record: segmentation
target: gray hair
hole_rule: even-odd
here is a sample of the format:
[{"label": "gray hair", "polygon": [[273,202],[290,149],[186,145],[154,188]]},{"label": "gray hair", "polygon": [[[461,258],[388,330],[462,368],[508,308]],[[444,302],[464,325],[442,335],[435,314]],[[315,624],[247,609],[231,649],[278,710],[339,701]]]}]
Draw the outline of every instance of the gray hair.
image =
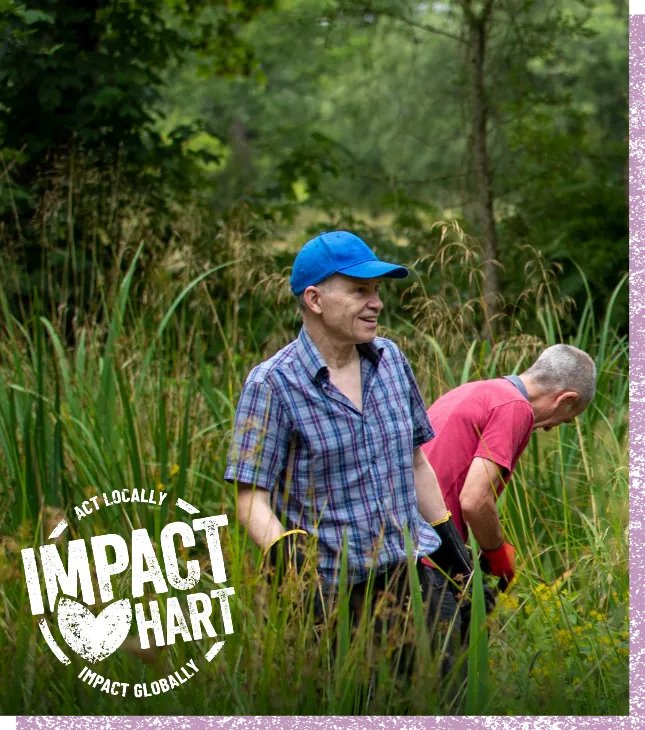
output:
[{"label": "gray hair", "polygon": [[557,344],[546,349],[537,360],[524,374],[531,377],[538,385],[549,390],[574,391],[579,395],[579,402],[586,406],[594,397],[596,386],[596,369],[593,359],[585,352],[571,345]]},{"label": "gray hair", "polygon": [[[308,310],[306,303],[305,304],[304,292],[296,296],[296,302],[299,312],[304,315]],[[328,291],[333,287],[333,281],[336,275],[332,275],[315,285]]]}]

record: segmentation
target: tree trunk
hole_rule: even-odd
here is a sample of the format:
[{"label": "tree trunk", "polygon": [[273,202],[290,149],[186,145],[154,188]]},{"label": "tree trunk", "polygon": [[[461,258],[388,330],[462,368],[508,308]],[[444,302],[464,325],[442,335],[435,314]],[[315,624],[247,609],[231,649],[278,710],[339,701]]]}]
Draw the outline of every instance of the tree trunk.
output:
[{"label": "tree trunk", "polygon": [[487,130],[488,112],[485,85],[485,64],[488,23],[494,0],[487,0],[480,15],[472,12],[470,0],[464,0],[463,7],[468,29],[468,58],[472,113],[472,142],[475,184],[475,206],[485,260],[483,267],[484,278],[483,287],[484,309],[485,318],[481,332],[484,339],[493,340],[495,331],[495,316],[498,311],[498,296],[500,292],[499,270],[497,265],[498,255],[497,231],[493,213],[492,175],[490,167],[487,144]]}]

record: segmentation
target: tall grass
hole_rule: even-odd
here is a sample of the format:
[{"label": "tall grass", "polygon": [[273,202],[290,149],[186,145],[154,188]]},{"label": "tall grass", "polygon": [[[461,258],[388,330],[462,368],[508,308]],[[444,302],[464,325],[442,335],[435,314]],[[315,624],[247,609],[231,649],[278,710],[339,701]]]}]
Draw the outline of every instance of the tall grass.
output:
[{"label": "tall grass", "polygon": [[[208,268],[150,307],[141,306],[130,294],[138,253],[116,287],[103,293],[103,317],[76,330],[73,349],[66,344],[58,322],[34,306],[22,321],[12,317],[4,292],[0,292],[4,320],[0,349],[0,675],[7,678],[0,690],[0,709],[7,714],[424,714],[451,712],[515,714],[619,714],[628,712],[627,414],[628,382],[627,342],[614,331],[611,308],[599,322],[590,293],[571,342],[593,354],[599,373],[597,396],[589,409],[571,425],[534,437],[499,505],[506,536],[517,547],[519,578],[486,620],[481,593],[475,590],[470,644],[449,683],[440,684],[440,656],[418,649],[412,677],[405,679],[393,670],[407,641],[424,648],[430,641],[418,601],[402,616],[383,598],[379,611],[389,630],[376,634],[374,617],[365,616],[353,632],[349,626],[347,598],[343,594],[323,627],[314,627],[308,577],[291,578],[281,591],[267,587],[259,553],[235,522],[235,489],[222,481],[236,400],[248,370],[296,335],[295,320],[284,307],[285,278],[272,277],[281,299],[268,283],[258,287],[238,258]],[[153,681],[195,658],[202,671],[179,689],[150,699],[112,698],[76,680],[82,662],[63,668],[46,648],[30,612],[21,569],[20,549],[41,544],[64,513],[70,518],[66,539],[146,527],[157,544],[164,523],[184,517],[174,506],[176,496],[198,505],[205,514],[227,513],[230,525],[223,543],[233,607],[234,633],[211,665],[204,664],[202,643],[183,643],[144,652],[133,638],[95,669],[104,676],[131,682]],[[474,334],[480,296],[479,261],[464,234],[454,228],[434,260],[417,262],[415,287],[404,296],[411,314],[395,320],[388,332],[408,353],[428,403],[457,384],[523,369],[540,347],[562,340],[562,323],[569,314],[550,271],[535,257],[524,298],[505,309],[507,337],[494,343],[480,342]],[[78,522],[72,509],[90,496],[126,487],[169,492],[161,510],[133,504],[101,510]],[[216,270],[239,293],[247,281],[245,310],[225,313],[207,285]],[[442,267],[441,278],[454,283],[454,291],[432,291],[433,272]],[[208,569],[204,544],[183,552],[181,564],[194,557]],[[541,336],[524,334],[529,316],[540,322]],[[127,596],[128,574],[119,582],[122,595]],[[240,254],[244,242],[237,241],[228,253]],[[460,682],[467,657],[468,679]]]}]

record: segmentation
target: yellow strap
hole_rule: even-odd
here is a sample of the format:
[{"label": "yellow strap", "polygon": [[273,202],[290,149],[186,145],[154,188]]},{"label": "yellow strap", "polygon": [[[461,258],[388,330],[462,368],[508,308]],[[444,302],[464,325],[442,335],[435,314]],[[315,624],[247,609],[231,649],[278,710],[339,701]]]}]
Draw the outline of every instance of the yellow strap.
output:
[{"label": "yellow strap", "polygon": [[308,533],[301,529],[293,529],[283,533],[277,538],[271,542],[269,546],[267,547],[263,553],[263,560],[274,545],[279,541],[285,537],[292,534],[302,534],[307,535]]},{"label": "yellow strap", "polygon": [[438,525],[442,524],[446,522],[451,518],[452,514],[449,510],[445,517],[441,519],[431,523],[429,524],[434,527]]}]

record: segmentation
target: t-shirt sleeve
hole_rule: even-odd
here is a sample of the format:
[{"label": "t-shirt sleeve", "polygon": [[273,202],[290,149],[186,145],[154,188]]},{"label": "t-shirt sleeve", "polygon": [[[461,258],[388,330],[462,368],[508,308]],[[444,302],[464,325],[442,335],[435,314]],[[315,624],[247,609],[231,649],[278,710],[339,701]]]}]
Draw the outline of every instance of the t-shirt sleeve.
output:
[{"label": "t-shirt sleeve", "polygon": [[272,492],[281,473],[286,466],[291,434],[289,419],[280,400],[265,382],[247,382],[242,391],[235,415],[233,440],[228,453],[226,470],[224,476],[225,481],[248,483]]},{"label": "t-shirt sleeve", "polygon": [[431,425],[421,393],[411,367],[407,359],[401,352],[404,370],[410,387],[410,403],[413,426],[413,448],[415,449],[434,438],[434,432]]},{"label": "t-shirt sleeve", "polygon": [[527,402],[519,401],[513,401],[493,408],[480,439],[479,444],[474,456],[484,458],[492,461],[510,472],[512,465],[519,456],[527,441],[533,424],[532,412]]}]

